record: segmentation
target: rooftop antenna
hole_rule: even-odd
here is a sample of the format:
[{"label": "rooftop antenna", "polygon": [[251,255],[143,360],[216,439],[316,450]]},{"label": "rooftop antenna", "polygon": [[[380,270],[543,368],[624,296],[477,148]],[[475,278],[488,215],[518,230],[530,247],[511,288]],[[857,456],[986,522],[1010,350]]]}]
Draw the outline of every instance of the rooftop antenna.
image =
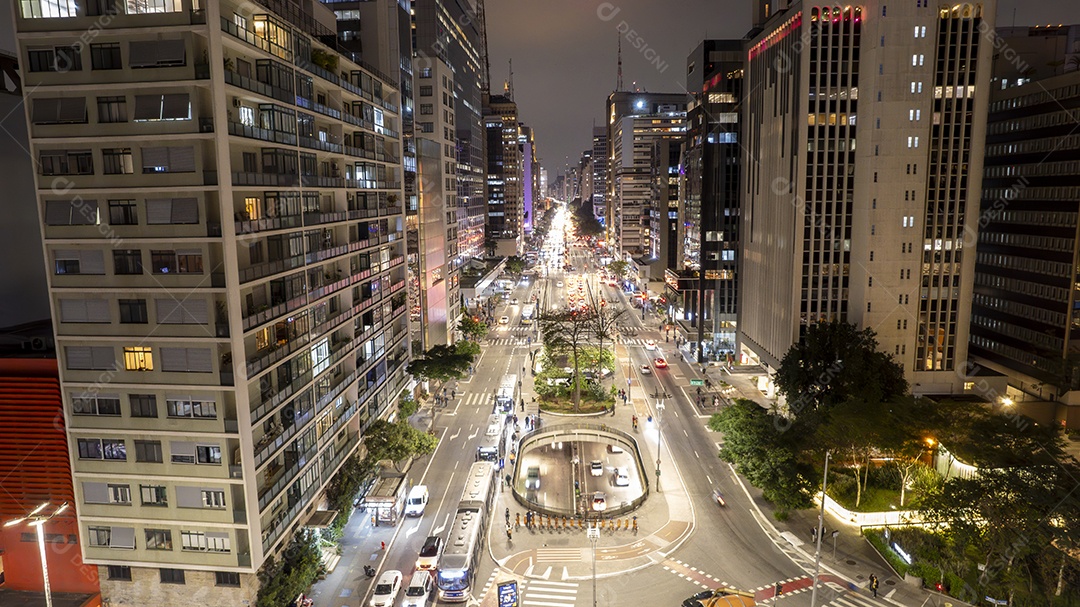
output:
[{"label": "rooftop antenna", "polygon": [[617,65],[617,80],[616,91],[621,91],[623,88],[623,76],[622,71],[621,48],[621,34],[619,34],[617,40],[618,38]]},{"label": "rooftop antenna", "polygon": [[481,91],[485,93],[490,93],[490,69],[488,47],[486,28],[486,17],[484,4],[484,0],[476,0],[476,6],[475,11],[479,30],[482,59],[483,63],[481,77]]},{"label": "rooftop antenna", "polygon": [[509,61],[509,76],[506,87],[506,93],[509,98],[512,102],[514,93],[513,79],[512,58]]}]

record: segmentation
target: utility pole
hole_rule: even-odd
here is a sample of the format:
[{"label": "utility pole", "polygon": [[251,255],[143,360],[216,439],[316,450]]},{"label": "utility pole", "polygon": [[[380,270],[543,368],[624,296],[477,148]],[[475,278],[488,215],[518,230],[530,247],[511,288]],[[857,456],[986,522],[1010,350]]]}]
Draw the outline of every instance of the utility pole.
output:
[{"label": "utility pole", "polygon": [[[658,440],[656,468],[656,488],[657,492],[662,492],[660,481],[660,474],[662,439],[662,433],[661,420],[665,405],[662,398],[657,404],[657,422]],[[667,396],[665,392],[665,397]]]},{"label": "utility pole", "polygon": [[816,533],[815,570],[813,581],[812,592],[810,607],[815,607],[821,562],[821,548],[824,525],[824,507],[826,495],[828,468],[831,454],[831,451],[827,451],[824,470],[822,489],[821,506],[820,505],[818,527]]},{"label": "utility pole", "polygon": [[596,545],[600,534],[598,526],[590,526],[587,530],[587,534],[592,546],[592,575],[593,607],[597,607],[596,588]]}]

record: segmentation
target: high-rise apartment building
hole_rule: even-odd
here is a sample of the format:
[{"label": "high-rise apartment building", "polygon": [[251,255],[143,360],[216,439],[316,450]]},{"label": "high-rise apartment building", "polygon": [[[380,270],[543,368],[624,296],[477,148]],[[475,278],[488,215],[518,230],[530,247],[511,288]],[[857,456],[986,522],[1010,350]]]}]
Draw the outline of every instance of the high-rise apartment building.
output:
[{"label": "high-rise apartment building", "polygon": [[668,266],[669,315],[685,327],[689,339],[698,345],[697,355],[715,357],[735,349],[740,218],[739,207],[741,158],[739,114],[742,100],[743,57],[741,40],[704,40],[689,56],[687,62],[687,87],[692,96],[687,115],[687,129],[681,165],[683,173],[675,249],[677,261]]},{"label": "high-rise apartment building", "polygon": [[484,106],[484,117],[487,136],[487,191],[488,201],[487,212],[486,241],[496,255],[505,256],[517,255],[521,253],[524,219],[524,173],[522,149],[519,143],[520,131],[517,104],[507,95],[485,95]]},{"label": "high-rise apartment building", "polygon": [[[1075,277],[1076,260],[1080,258],[1080,238],[1076,237],[1080,215],[1080,169],[1074,159],[1080,151],[1080,138],[1071,130],[1075,122],[1073,106],[1080,104],[1080,72],[1073,72],[992,92],[988,118],[981,213],[980,211],[971,322],[971,356],[981,365],[1008,375],[1015,400],[1044,399],[1062,403],[1056,417],[1074,427],[1080,424],[1080,366],[1076,352],[1080,343],[1073,331],[1080,323]],[[975,231],[965,241],[970,248],[974,243]]]},{"label": "high-rise apartment building", "polygon": [[85,562],[100,567],[103,598],[117,604],[235,604],[256,599],[256,573],[316,512],[325,485],[356,448],[365,425],[389,410],[405,385],[404,367],[408,359],[399,85],[336,51],[336,15],[321,4],[213,2],[101,3],[76,0],[28,0],[17,4],[15,22],[24,77],[31,152],[37,164],[37,190],[73,476]]},{"label": "high-rise apartment building", "polygon": [[523,236],[526,238],[531,235],[533,227],[533,217],[534,207],[537,197],[536,168],[537,167],[535,141],[532,128],[520,122],[518,139],[521,150],[522,164],[522,216]]},{"label": "high-rise apartment building", "polygon": [[425,63],[440,57],[453,68],[455,89],[453,97],[457,150],[458,205],[466,211],[459,215],[459,255],[465,260],[483,256],[487,210],[486,181],[487,168],[485,148],[486,140],[481,89],[481,71],[483,67],[480,27],[472,6],[468,0],[414,0],[412,4],[414,45],[417,54],[416,63]]},{"label": "high-rise apartment building", "polygon": [[760,29],[749,42],[743,136],[750,157],[744,162],[742,259],[738,331],[745,353],[773,368],[811,322],[836,319],[875,329],[881,347],[902,365],[915,393],[949,393],[963,390],[970,316],[970,294],[975,258],[966,235],[978,229],[977,213],[992,46],[980,32],[994,23],[995,2],[963,3],[942,7],[925,2],[876,2],[830,8],[795,1],[756,24]]},{"label": "high-rise apartment building", "polygon": [[619,257],[634,260],[639,267],[657,266],[649,271],[652,279],[663,280],[665,260],[661,261],[661,255],[669,249],[665,246],[673,240],[668,234],[669,213],[678,214],[678,172],[680,147],[686,128],[686,95],[615,92],[608,99],[608,117],[613,121],[610,125],[609,144],[611,156],[609,164],[609,206],[613,209],[608,231]]},{"label": "high-rise apartment building", "polygon": [[457,199],[458,184],[456,138],[454,126],[454,72],[450,66],[440,59],[417,67],[415,91],[417,112],[415,138],[418,156],[418,212],[407,215],[410,279],[415,300],[410,303],[410,317],[414,351],[452,343],[461,312],[459,282],[461,257],[458,252],[459,216],[467,211],[459,207]]},{"label": "high-rise apartment building", "polygon": [[592,169],[592,198],[594,214],[601,223],[607,222],[606,202],[608,165],[607,128],[603,126],[598,127],[594,126],[592,130],[592,149],[591,153]]}]

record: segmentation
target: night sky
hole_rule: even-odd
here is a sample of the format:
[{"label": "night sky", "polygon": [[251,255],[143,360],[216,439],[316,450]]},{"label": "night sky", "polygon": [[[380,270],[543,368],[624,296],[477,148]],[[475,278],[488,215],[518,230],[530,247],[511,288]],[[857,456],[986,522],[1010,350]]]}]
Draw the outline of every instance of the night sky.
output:
[{"label": "night sky", "polygon": [[[548,168],[550,180],[563,171],[567,159],[575,166],[583,150],[591,147],[591,125],[603,125],[604,101],[616,84],[616,47],[620,29],[633,29],[644,44],[637,48],[623,35],[623,87],[629,90],[635,81],[643,90],[658,92],[684,92],[686,56],[703,38],[741,38],[750,28],[750,0],[486,0],[489,38],[492,90],[499,92],[508,74],[508,60],[513,59],[515,96],[522,120],[534,128],[543,165]],[[1080,23],[1080,3],[1073,0],[999,0],[999,25],[1013,25],[1014,8],[1016,25]]]}]

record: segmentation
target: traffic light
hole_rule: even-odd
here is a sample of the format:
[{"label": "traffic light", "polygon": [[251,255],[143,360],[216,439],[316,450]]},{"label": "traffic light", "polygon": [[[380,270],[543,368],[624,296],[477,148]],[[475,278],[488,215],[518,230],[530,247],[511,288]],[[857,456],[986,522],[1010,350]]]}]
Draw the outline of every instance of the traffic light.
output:
[{"label": "traffic light", "polygon": [[775,585],[775,589],[774,587],[775,592],[774,596],[778,597],[779,596],[781,595],[782,591],[782,583],[776,583]]}]

